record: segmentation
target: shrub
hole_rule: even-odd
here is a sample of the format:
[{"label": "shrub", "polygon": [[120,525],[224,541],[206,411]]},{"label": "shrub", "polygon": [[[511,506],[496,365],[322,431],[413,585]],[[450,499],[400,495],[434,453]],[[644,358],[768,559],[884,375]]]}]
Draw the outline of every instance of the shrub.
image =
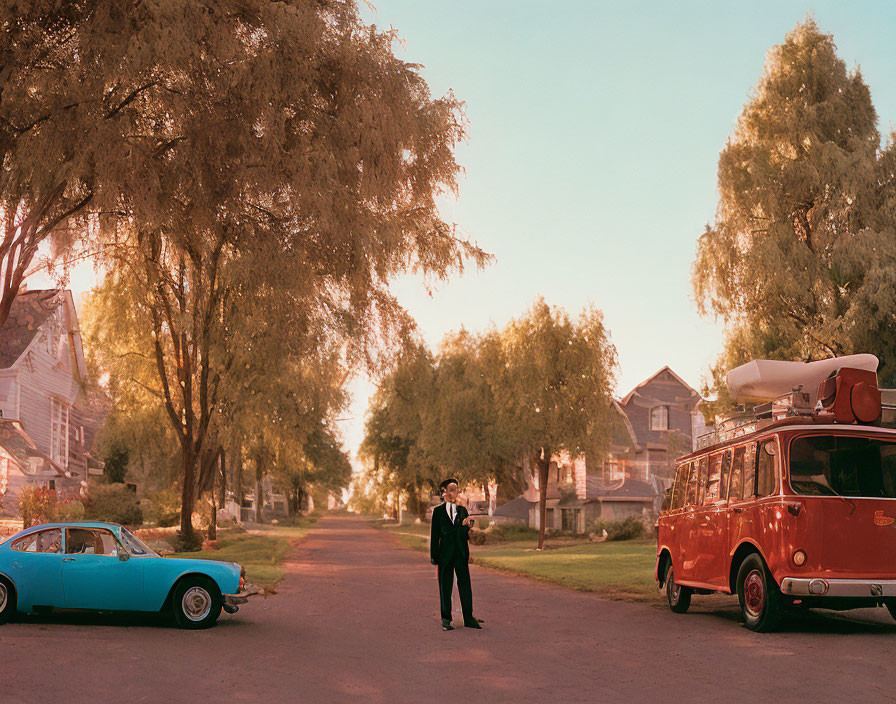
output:
[{"label": "shrub", "polygon": [[85,517],[94,520],[100,520],[130,525],[141,524],[143,520],[142,512],[135,493],[122,484],[92,486],[89,493],[85,507]]},{"label": "shrub", "polygon": [[19,509],[22,515],[24,527],[55,520],[56,516],[56,490],[41,486],[30,486],[23,489],[19,498]]},{"label": "shrub", "polygon": [[178,491],[174,489],[166,489],[149,495],[140,503],[143,510],[145,522],[153,523],[161,527],[170,527],[178,525],[180,520],[180,496]]},{"label": "shrub", "polygon": [[538,538],[538,530],[525,524],[515,523],[501,523],[492,525],[489,529],[489,534],[499,540],[508,541],[534,540]]},{"label": "shrub", "polygon": [[61,521],[78,521],[84,519],[86,513],[84,504],[79,499],[72,499],[57,503],[57,518]]},{"label": "shrub", "polygon": [[593,525],[593,531],[599,535],[605,530],[607,531],[607,541],[627,540],[642,537],[645,533],[645,526],[638,516],[630,516],[621,521],[605,521],[598,518]]},{"label": "shrub", "polygon": [[198,530],[194,530],[192,537],[185,536],[181,530],[177,530],[174,545],[175,552],[193,552],[201,550],[204,540],[204,535],[202,531]]}]

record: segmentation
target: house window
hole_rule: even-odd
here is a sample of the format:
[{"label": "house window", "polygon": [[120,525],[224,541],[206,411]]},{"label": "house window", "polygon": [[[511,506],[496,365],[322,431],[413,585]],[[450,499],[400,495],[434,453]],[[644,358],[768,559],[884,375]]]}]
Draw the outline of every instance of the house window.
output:
[{"label": "house window", "polygon": [[624,479],[625,473],[624,465],[621,461],[611,460],[604,461],[604,475],[605,481],[618,481]]},{"label": "house window", "polygon": [[51,400],[50,427],[50,458],[61,467],[66,469],[68,462],[69,418],[69,407],[56,398]]},{"label": "house window", "polygon": [[650,430],[668,430],[668,414],[669,410],[668,406],[658,406],[650,410]]}]

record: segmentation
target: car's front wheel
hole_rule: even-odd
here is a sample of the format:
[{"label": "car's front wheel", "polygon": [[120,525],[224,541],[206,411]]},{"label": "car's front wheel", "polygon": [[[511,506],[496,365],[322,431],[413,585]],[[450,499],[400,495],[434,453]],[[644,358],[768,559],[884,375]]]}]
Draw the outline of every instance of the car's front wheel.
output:
[{"label": "car's front wheel", "polygon": [[671,610],[675,613],[686,613],[691,603],[692,589],[675,583],[675,575],[670,561],[667,567],[665,577],[665,590],[668,603]]},{"label": "car's front wheel", "polygon": [[748,556],[740,566],[737,578],[737,592],[746,627],[756,632],[766,632],[775,630],[781,622],[784,611],[784,606],[780,591],[759,555],[754,553]]},{"label": "car's front wheel", "polygon": [[7,623],[15,612],[16,608],[16,592],[12,583],[5,578],[0,577],[0,624]]},{"label": "car's front wheel", "polygon": [[208,628],[214,625],[222,611],[222,599],[218,590],[210,580],[198,578],[187,578],[178,583],[172,596],[172,606],[176,623],[180,627],[190,629],[199,629]]}]

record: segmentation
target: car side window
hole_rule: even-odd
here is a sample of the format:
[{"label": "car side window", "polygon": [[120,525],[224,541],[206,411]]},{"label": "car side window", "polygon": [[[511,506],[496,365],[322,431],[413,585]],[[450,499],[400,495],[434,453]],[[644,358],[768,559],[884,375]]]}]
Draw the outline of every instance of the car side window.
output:
[{"label": "car side window", "polygon": [[33,533],[22,537],[13,542],[10,549],[25,552],[37,552],[38,533]]},{"label": "car side window", "polygon": [[757,467],[757,488],[756,495],[761,497],[770,495],[774,493],[776,487],[777,465],[777,442],[773,439],[761,444],[759,449]]},{"label": "car side window", "polygon": [[689,464],[683,464],[678,467],[673,492],[671,509],[678,509],[684,506],[688,480],[688,472]]},{"label": "car side window", "polygon": [[38,551],[44,553],[57,553],[61,552],[61,529],[56,528],[38,532]]},{"label": "car side window", "polygon": [[728,499],[732,462],[732,452],[730,449],[725,451],[723,456],[721,482],[720,487],[719,499],[724,502]]},{"label": "car side window", "polygon": [[113,535],[108,531],[100,529],[67,528],[66,554],[117,555],[117,546]]},{"label": "car side window", "polygon": [[702,506],[704,502],[706,494],[708,474],[707,469],[707,458],[704,456],[699,459],[696,465],[699,471],[698,488],[698,494],[696,504],[698,506]]},{"label": "car side window", "polygon": [[743,478],[745,454],[745,447],[736,447],[734,451],[730,482],[729,497],[729,501],[740,501],[743,495]]},{"label": "car side window", "polygon": [[747,447],[744,463],[743,486],[742,499],[749,499],[755,497],[756,481],[756,447],[754,443]]},{"label": "car side window", "polygon": [[722,454],[718,453],[711,456],[709,462],[709,468],[706,493],[704,504],[709,505],[714,504],[719,498],[721,485],[722,463]]},{"label": "car side window", "polygon": [[688,478],[686,504],[688,506],[694,506],[696,503],[698,479],[698,466],[696,462],[692,462],[690,465]]}]

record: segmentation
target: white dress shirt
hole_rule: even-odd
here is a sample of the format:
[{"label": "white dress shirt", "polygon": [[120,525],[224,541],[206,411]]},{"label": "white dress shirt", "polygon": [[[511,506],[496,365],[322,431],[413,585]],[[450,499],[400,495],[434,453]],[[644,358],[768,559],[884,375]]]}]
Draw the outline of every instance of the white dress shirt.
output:
[{"label": "white dress shirt", "polygon": [[450,520],[454,523],[456,516],[456,503],[446,502],[447,509]]}]

